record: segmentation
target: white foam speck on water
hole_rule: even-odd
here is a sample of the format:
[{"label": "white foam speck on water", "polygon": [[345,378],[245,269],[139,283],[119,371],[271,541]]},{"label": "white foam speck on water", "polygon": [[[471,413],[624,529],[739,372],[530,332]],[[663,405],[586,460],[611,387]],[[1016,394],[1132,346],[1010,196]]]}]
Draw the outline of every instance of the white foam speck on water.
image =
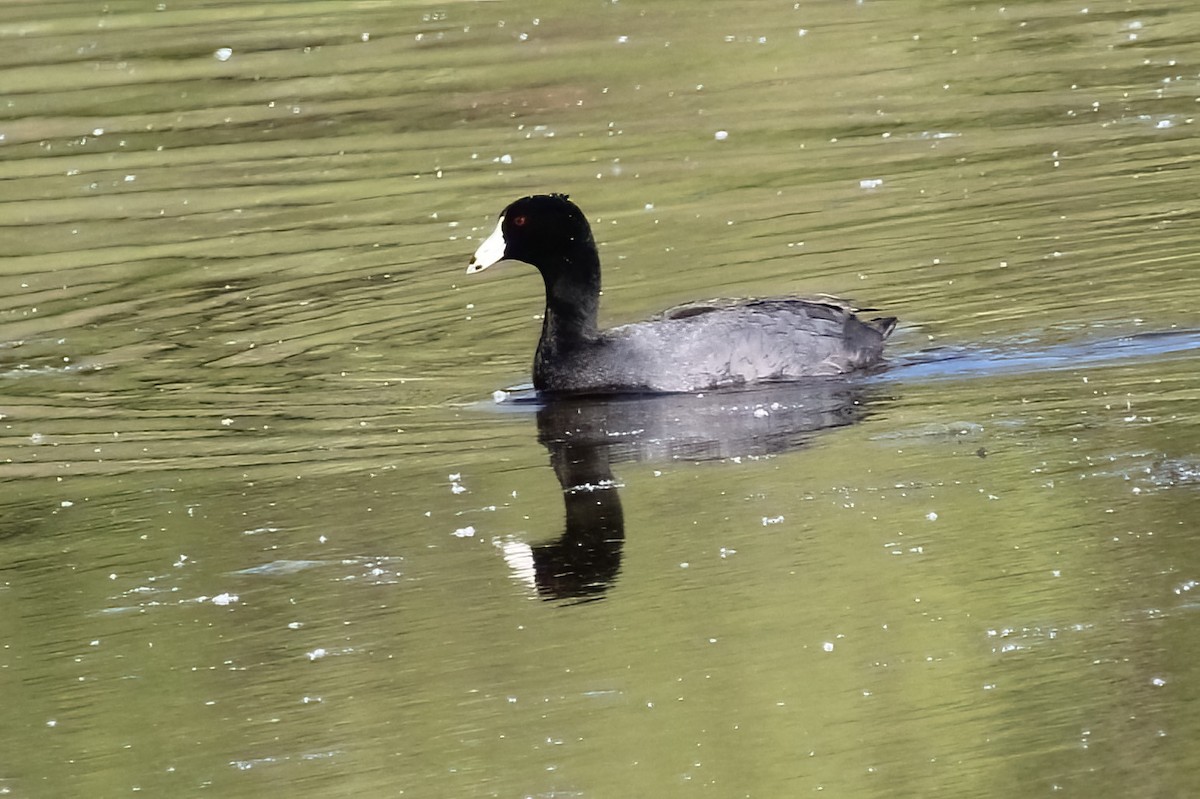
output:
[{"label": "white foam speck on water", "polygon": [[314,560],[280,559],[271,562],[235,571],[234,574],[243,575],[270,575],[274,576],[292,574],[308,569],[325,565],[327,561]]},{"label": "white foam speck on water", "polygon": [[501,548],[504,559],[510,569],[512,579],[525,583],[531,588],[535,586],[535,565],[531,547],[526,543],[515,540],[509,540],[504,542],[494,541],[495,545]]}]

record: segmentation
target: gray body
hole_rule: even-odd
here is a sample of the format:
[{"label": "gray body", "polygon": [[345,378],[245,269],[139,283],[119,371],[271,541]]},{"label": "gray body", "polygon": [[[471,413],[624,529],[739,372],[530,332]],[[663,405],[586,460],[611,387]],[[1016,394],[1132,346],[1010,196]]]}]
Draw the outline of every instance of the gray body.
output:
[{"label": "gray body", "polygon": [[672,308],[652,320],[621,326],[566,341],[544,330],[534,363],[534,386],[543,391],[581,393],[648,392],[682,392],[741,386],[753,383],[833,376],[869,367],[880,362],[885,339],[895,325],[895,319],[860,320],[849,306],[826,301],[784,298],[742,301],[718,301]]}]

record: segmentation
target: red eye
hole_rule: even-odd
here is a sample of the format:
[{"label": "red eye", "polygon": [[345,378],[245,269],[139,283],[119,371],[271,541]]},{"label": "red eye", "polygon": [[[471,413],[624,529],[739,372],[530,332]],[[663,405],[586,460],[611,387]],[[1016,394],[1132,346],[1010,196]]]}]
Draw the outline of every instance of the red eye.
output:
[{"label": "red eye", "polygon": [[527,222],[527,217],[523,215],[518,215],[512,219],[512,224],[518,227],[524,226]]}]

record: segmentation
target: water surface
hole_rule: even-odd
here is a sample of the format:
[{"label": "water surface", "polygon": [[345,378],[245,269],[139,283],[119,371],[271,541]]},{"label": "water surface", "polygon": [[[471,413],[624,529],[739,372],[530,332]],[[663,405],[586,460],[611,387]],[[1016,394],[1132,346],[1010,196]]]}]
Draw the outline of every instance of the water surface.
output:
[{"label": "water surface", "polygon": [[[0,791],[17,796],[307,793],[364,796],[995,796],[1003,794],[1182,797],[1200,790],[1197,739],[1200,452],[1195,181],[1200,15],[1189,3],[742,2],[710,8],[681,3],[120,2],[4,5],[0,15],[0,503]],[[621,324],[695,297],[830,292],[901,317],[887,372],[869,378],[705,396],[544,405],[492,393],[526,383],[541,312],[536,274],[515,264],[467,279],[466,260],[511,198],[545,190],[568,191],[592,218],[605,266],[604,322]]]}]

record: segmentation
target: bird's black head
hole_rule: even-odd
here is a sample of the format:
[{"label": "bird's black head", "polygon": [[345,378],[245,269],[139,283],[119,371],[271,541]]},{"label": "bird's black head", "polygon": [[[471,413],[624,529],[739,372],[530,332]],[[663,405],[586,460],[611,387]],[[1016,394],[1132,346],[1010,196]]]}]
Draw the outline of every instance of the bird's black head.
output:
[{"label": "bird's black head", "polygon": [[597,261],[594,241],[585,214],[564,194],[549,194],[524,197],[513,202],[501,213],[495,231],[479,246],[468,268],[468,273],[475,273],[503,260],[518,260],[535,266],[546,276],[576,265],[587,268]]}]

